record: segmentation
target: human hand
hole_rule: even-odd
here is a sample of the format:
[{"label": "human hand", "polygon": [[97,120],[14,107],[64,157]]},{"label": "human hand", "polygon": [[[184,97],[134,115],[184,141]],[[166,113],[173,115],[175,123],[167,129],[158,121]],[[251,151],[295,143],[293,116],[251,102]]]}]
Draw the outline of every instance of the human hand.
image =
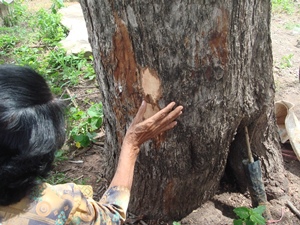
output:
[{"label": "human hand", "polygon": [[177,123],[175,120],[182,114],[183,106],[177,106],[174,110],[173,107],[175,106],[175,102],[172,102],[164,108],[149,118],[145,120],[143,120],[144,115],[146,110],[146,103],[144,100],[126,133],[122,146],[116,172],[110,185],[110,187],[117,186],[121,186],[126,187],[130,190],[132,185],[135,163],[140,149],[140,145],[146,141],[150,139],[155,137],[165,131],[173,128]]},{"label": "human hand", "polygon": [[144,100],[138,111],[129,128],[126,133],[123,143],[123,145],[130,145],[138,153],[140,145],[146,141],[150,139],[155,137],[163,132],[173,128],[177,123],[175,120],[182,114],[183,106],[177,106],[174,110],[173,108],[176,103],[174,102],[169,103],[166,107],[162,109],[151,117],[145,120],[142,120],[146,110],[146,103]]}]

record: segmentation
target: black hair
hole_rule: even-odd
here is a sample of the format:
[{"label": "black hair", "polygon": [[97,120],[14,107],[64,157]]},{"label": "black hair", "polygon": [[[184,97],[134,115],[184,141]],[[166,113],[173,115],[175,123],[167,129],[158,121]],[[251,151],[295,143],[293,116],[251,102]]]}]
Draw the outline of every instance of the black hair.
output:
[{"label": "black hair", "polygon": [[51,91],[43,77],[30,68],[12,65],[0,65],[0,205],[4,206],[19,202],[24,197],[32,191],[39,183],[37,178],[47,176],[51,170],[55,152],[57,149],[61,148],[65,140],[64,107],[63,102],[52,95]]}]

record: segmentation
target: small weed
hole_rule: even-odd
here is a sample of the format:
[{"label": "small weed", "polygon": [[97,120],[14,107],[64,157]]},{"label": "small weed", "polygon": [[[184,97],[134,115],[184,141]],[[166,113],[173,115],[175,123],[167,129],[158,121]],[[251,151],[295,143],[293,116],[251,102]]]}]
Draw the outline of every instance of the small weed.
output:
[{"label": "small weed", "polygon": [[102,126],[103,118],[102,103],[98,103],[96,104],[92,104],[88,110],[84,111],[80,110],[80,109],[75,107],[71,107],[69,111],[69,123],[72,128],[69,133],[70,134],[70,138],[74,141],[77,148],[85,147],[89,146],[91,142],[93,142],[96,135],[96,131]]},{"label": "small weed", "polygon": [[[84,57],[84,53],[80,53],[77,55],[67,55],[66,50],[59,48],[55,50],[48,53],[47,60],[49,68],[47,70],[48,74],[52,77],[50,78],[52,83],[56,83],[58,86],[57,80],[64,81],[64,83],[69,81],[72,85],[76,85],[79,83],[79,79],[80,75],[85,74],[83,78],[94,79],[95,77],[95,73],[91,63]],[[58,72],[61,76],[56,76]]]},{"label": "small weed", "polygon": [[69,178],[66,173],[57,171],[51,171],[48,178],[43,178],[41,179],[42,181],[50,184],[53,185],[61,184],[66,183],[70,183],[70,182],[81,185],[86,185],[88,180],[88,178],[83,178],[85,177],[81,176],[77,178]]},{"label": "small weed", "polygon": [[73,183],[75,183],[79,185],[86,185],[89,179],[89,178],[81,176],[79,176],[79,177],[72,180]]},{"label": "small weed", "polygon": [[181,225],[181,223],[177,221],[173,221],[172,225]]},{"label": "small weed", "polygon": [[281,59],[280,66],[280,68],[283,68],[281,69],[292,67],[292,58],[294,55],[295,54],[290,54],[285,56],[284,55]]},{"label": "small weed", "polygon": [[61,150],[57,150],[55,153],[55,160],[53,161],[57,162],[60,162],[68,160],[68,159],[66,151],[59,149]]},{"label": "small weed", "polygon": [[7,35],[1,35],[0,40],[0,56],[3,55],[4,55],[8,54],[13,47],[17,44],[18,40],[15,36]]},{"label": "small weed", "polygon": [[3,34],[10,34],[15,35],[16,31],[17,33],[18,27],[6,27],[2,26],[4,27],[0,27],[0,32],[1,36]]},{"label": "small weed", "polygon": [[[82,69],[84,69],[84,78],[90,80],[94,80],[96,78],[96,74],[93,67],[93,57],[91,56],[89,56],[89,61],[87,61],[87,63],[85,63],[86,67]],[[90,63],[88,63],[89,62],[90,60]]]},{"label": "small weed", "polygon": [[38,39],[44,43],[50,46],[56,46],[60,40],[61,41],[65,36],[66,38],[67,30],[60,22],[61,20],[61,15],[47,12],[45,9],[42,9],[37,12],[37,21],[31,21],[31,27],[33,28],[37,28],[38,30]]},{"label": "small weed", "polygon": [[266,208],[265,206],[259,206],[255,208],[240,207],[236,208],[233,210],[238,217],[238,219],[236,219],[233,221],[234,225],[256,225],[265,224],[266,222],[266,220],[262,215]]},{"label": "small weed", "polygon": [[52,185],[55,185],[65,183],[72,182],[72,180],[66,176],[66,173],[55,171],[51,171],[50,176],[48,178],[44,179],[43,180],[43,181],[48,183]]},{"label": "small weed", "polygon": [[58,10],[62,8],[63,6],[64,8],[63,0],[52,0],[51,12],[54,14],[57,14]]},{"label": "small weed", "polygon": [[16,56],[15,60],[17,64],[24,66],[28,66],[36,70],[39,70],[41,66],[40,62],[41,62],[38,57],[39,55],[39,49],[37,48],[31,48],[26,46],[22,46],[13,50],[13,54]]}]

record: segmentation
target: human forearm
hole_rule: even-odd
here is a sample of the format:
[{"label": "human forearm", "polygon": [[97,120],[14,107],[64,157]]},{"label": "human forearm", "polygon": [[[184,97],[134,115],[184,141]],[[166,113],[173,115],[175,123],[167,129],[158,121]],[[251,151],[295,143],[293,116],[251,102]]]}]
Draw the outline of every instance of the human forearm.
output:
[{"label": "human forearm", "polygon": [[[101,200],[100,203],[105,203],[105,207],[109,208],[109,212],[121,209],[120,214],[120,218],[126,218],[121,216],[122,212],[126,212],[130,196],[130,191],[132,186],[134,173],[135,164],[140,150],[140,146],[146,141],[155,137],[163,132],[173,128],[177,123],[175,120],[181,115],[183,108],[182,106],[177,106],[174,110],[175,102],[170,103],[164,108],[148,119],[144,120],[144,116],[146,109],[146,103],[144,100],[138,111],[136,116],[128,129],[124,138],[116,171],[114,176],[106,193]],[[112,193],[117,193],[117,196],[112,196]],[[123,194],[119,194],[121,189]]]},{"label": "human forearm", "polygon": [[120,155],[116,171],[114,176],[109,187],[118,186],[122,186],[127,188],[130,190],[132,185],[134,172],[134,169],[139,150],[138,147],[134,147],[133,145],[124,142],[122,146]]}]

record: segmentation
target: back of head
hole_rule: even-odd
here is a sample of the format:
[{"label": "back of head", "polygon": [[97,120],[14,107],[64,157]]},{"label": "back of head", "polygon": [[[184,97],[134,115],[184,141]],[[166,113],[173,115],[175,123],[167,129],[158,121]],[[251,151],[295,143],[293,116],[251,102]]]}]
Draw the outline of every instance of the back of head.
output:
[{"label": "back of head", "polygon": [[30,68],[10,65],[0,65],[0,182],[0,205],[7,205],[15,203],[19,201],[33,189],[37,184],[37,177],[46,177],[51,168],[55,151],[63,145],[65,138],[65,131],[63,109],[63,103],[59,100],[54,98],[48,86],[43,77]]}]

